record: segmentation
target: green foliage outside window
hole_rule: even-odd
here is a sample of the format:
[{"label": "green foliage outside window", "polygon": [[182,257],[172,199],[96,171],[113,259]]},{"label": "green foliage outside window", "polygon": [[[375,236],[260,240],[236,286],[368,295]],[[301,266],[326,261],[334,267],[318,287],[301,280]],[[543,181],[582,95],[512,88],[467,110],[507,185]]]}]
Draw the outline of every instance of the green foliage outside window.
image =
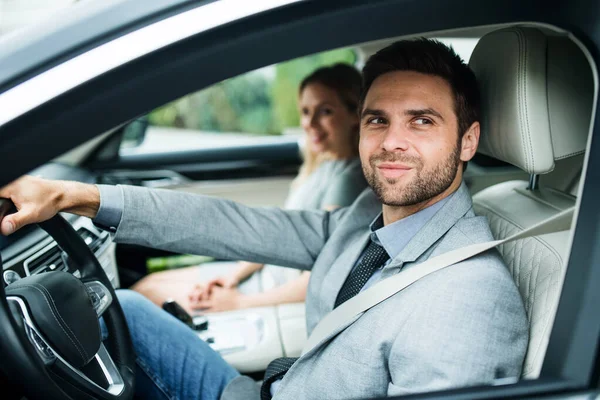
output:
[{"label": "green foliage outside window", "polygon": [[159,108],[149,114],[150,125],[172,127],[213,132],[240,132],[244,133],[278,135],[286,127],[299,126],[299,117],[297,106],[298,86],[303,78],[319,67],[340,62],[354,64],[356,60],[354,50],[340,49],[317,54],[292,60],[226,80]]}]

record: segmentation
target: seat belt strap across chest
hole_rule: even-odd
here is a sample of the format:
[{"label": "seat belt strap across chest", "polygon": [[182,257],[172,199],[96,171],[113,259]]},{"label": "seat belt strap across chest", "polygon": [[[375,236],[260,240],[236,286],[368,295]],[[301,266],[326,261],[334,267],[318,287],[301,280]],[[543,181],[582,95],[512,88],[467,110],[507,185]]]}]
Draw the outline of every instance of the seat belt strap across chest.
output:
[{"label": "seat belt strap across chest", "polygon": [[385,279],[373,285],[345,302],[325,316],[317,325],[308,339],[302,353],[304,355],[333,333],[349,323],[352,319],[424,277],[442,269],[470,258],[505,243],[529,237],[553,233],[570,229],[573,218],[575,207],[571,207],[522,231],[503,239],[474,244],[445,253],[427,260],[407,270]]}]

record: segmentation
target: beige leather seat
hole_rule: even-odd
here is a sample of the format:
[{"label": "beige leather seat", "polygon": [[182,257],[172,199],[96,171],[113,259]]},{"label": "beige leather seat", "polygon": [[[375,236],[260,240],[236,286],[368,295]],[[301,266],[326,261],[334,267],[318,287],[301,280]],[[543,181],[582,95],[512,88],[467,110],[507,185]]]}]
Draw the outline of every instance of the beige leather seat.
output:
[{"label": "beige leather seat", "polygon": [[[490,33],[482,38],[471,56],[470,65],[477,76],[482,93],[482,129],[479,152],[518,166],[532,176],[531,182],[509,181],[488,188],[474,196],[475,213],[487,216],[495,236],[500,239],[530,226],[576,203],[573,187],[577,185],[590,128],[594,84],[591,69],[581,50],[568,38],[555,34],[549,35],[532,28],[510,28]],[[522,296],[530,324],[530,340],[522,374],[524,378],[537,378],[541,369],[560,294],[569,252],[571,232],[561,232],[508,243],[499,249],[507,264]],[[537,176],[550,173],[552,177],[547,184],[538,185]]]}]

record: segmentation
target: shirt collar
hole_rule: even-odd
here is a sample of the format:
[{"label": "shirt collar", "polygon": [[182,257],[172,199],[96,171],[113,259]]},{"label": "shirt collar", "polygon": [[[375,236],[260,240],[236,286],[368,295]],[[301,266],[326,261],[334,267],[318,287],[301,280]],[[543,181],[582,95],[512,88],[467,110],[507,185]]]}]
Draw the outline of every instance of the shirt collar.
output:
[{"label": "shirt collar", "polygon": [[404,248],[415,235],[454,194],[454,193],[428,207],[421,210],[416,213],[386,226],[383,226],[383,216],[381,212],[370,225],[371,233],[371,240],[380,245],[384,248],[390,257],[390,259],[394,259]]}]

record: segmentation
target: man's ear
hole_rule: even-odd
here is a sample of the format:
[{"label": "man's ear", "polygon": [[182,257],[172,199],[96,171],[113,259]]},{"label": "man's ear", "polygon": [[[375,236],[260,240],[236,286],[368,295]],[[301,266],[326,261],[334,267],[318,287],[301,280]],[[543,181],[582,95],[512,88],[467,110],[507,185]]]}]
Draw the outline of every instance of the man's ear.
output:
[{"label": "man's ear", "polygon": [[470,160],[475,154],[478,146],[480,134],[480,123],[476,120],[469,128],[462,137],[461,142],[461,148],[460,159],[465,162]]}]

